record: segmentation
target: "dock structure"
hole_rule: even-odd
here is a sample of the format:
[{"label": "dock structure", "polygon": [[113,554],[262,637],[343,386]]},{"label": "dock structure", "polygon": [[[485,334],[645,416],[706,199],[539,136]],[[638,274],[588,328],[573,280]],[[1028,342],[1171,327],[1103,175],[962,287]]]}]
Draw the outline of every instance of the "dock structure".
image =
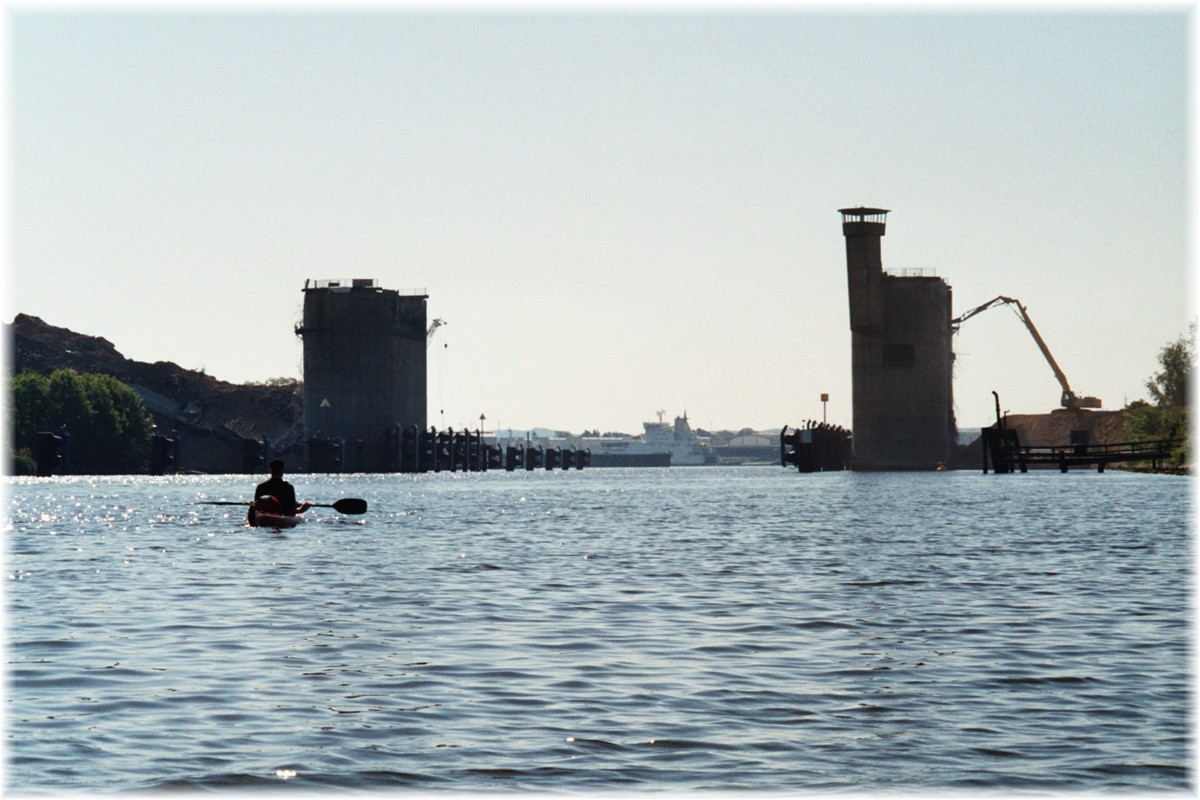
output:
[{"label": "dock structure", "polygon": [[785,425],[780,433],[780,460],[783,467],[794,466],[800,473],[847,470],[850,466],[852,453],[852,433],[839,426],[809,419],[801,428],[790,429]]},{"label": "dock structure", "polygon": [[590,451],[558,447],[552,448],[530,445],[509,445],[505,447],[484,440],[482,432],[428,429],[423,430],[414,425],[402,429],[397,426],[389,440],[389,447],[392,457],[393,471],[408,473],[443,472],[480,472],[503,469],[507,471],[543,469],[580,470],[590,465]]},{"label": "dock structure", "polygon": [[840,209],[846,252],[852,358],[853,470],[937,470],[951,460],[957,438],[952,399],[952,364],[951,287],[942,279],[915,269],[892,275],[883,271],[880,242],[886,231],[887,209],[861,207]]},{"label": "dock structure", "polygon": [[425,428],[427,417],[427,340],[426,299],[424,289],[405,293],[381,288],[374,279],[305,281],[303,319],[295,331],[303,340],[304,380],[304,427],[308,450],[308,466],[311,471],[382,472],[395,468],[389,463],[388,438],[396,426]]},{"label": "dock structure", "polygon": [[1063,474],[1073,467],[1094,467],[1101,474],[1110,463],[1149,462],[1156,471],[1165,463],[1179,443],[1174,440],[1162,440],[1101,444],[1079,443],[1067,445],[1022,445],[1016,431],[1000,425],[982,429],[983,473],[987,474],[990,468],[996,474],[1026,473],[1031,468],[1058,468]]}]

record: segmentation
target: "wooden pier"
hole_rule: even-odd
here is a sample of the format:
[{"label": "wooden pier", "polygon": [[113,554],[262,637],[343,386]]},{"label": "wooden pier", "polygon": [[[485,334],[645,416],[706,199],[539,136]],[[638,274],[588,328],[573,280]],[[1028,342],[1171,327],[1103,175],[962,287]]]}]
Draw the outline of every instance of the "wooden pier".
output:
[{"label": "wooden pier", "polygon": [[1164,464],[1178,443],[1174,440],[1164,440],[1103,444],[1078,444],[1049,446],[1021,445],[1015,430],[1000,428],[983,429],[983,473],[989,472],[989,462],[995,474],[1005,474],[1018,471],[1024,473],[1031,467],[1040,468],[1058,467],[1061,473],[1067,473],[1071,467],[1095,467],[1098,472],[1103,472],[1108,464],[1128,462],[1149,462],[1156,471]]}]

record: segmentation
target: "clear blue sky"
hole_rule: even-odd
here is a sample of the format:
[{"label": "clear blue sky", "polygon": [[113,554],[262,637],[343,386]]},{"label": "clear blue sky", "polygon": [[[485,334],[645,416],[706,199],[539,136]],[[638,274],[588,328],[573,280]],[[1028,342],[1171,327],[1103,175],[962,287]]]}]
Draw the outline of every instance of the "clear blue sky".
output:
[{"label": "clear blue sky", "polygon": [[[1190,8],[1176,4],[1137,14],[1118,7],[950,13],[935,9],[764,6],[754,14],[709,5],[624,14],[621,7],[487,6],[437,14],[402,5],[320,12],[297,7],[104,10],[10,6],[10,271],[5,322],[19,311],[110,341],[130,359],[172,361],[235,382],[301,375],[301,342],[294,335],[305,279],[376,277],[387,289],[427,289],[429,316],[447,319],[430,348],[430,424],[460,427],[486,414],[489,426],[636,431],[660,409],[705,428],[776,428],[821,415],[820,392],[830,392],[829,420],[850,426],[850,340],[839,207],[868,204],[892,209],[882,253],[886,270],[931,269],[952,284],[956,314],[1002,294],[1023,300],[1078,394],[1099,395],[1110,409],[1141,397],[1161,348],[1185,332],[1190,318],[1186,160]],[[1020,322],[1003,307],[969,320],[957,337],[956,412],[962,428],[993,421],[993,388],[1013,413],[1055,409],[1060,387]]]}]

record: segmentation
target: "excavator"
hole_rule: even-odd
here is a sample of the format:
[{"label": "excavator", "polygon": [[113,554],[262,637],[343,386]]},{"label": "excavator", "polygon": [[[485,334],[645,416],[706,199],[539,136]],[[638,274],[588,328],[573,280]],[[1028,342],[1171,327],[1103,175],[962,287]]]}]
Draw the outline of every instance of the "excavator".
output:
[{"label": "excavator", "polygon": [[1101,399],[1094,397],[1077,395],[1072,391],[1064,374],[1031,319],[1025,307],[1019,300],[1002,295],[965,313],[951,321],[952,330],[956,332],[961,324],[968,319],[984,311],[999,305],[1009,305],[1013,306],[1049,364],[1062,388],[1061,406],[1068,409],[1097,409],[1102,407]]},{"label": "excavator", "polygon": [[427,332],[427,347],[431,342],[435,331],[440,327],[447,324],[446,321],[440,318],[435,318],[429,326]]}]

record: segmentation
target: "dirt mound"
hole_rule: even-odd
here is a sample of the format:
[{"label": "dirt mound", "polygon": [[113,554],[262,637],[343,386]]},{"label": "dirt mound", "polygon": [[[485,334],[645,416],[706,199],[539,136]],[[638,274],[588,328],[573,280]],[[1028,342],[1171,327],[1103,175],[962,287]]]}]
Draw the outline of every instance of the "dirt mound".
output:
[{"label": "dirt mound", "polygon": [[1006,417],[1008,428],[1017,430],[1022,445],[1055,446],[1072,444],[1072,431],[1087,431],[1089,444],[1112,444],[1126,441],[1123,432],[1125,412],[1121,410],[1057,409],[1047,414],[1011,414]]},{"label": "dirt mound", "polygon": [[51,325],[36,317],[19,313],[5,331],[10,338],[12,358],[10,366],[14,374],[26,369],[45,374],[64,368],[79,372],[108,374],[132,386],[141,396],[161,429],[176,427],[233,434],[242,438],[258,440],[268,437],[274,446],[284,448],[302,439],[303,389],[300,383],[267,386],[230,384],[203,373],[185,369],[171,362],[144,363],[127,359],[106,339],[78,333]]}]

